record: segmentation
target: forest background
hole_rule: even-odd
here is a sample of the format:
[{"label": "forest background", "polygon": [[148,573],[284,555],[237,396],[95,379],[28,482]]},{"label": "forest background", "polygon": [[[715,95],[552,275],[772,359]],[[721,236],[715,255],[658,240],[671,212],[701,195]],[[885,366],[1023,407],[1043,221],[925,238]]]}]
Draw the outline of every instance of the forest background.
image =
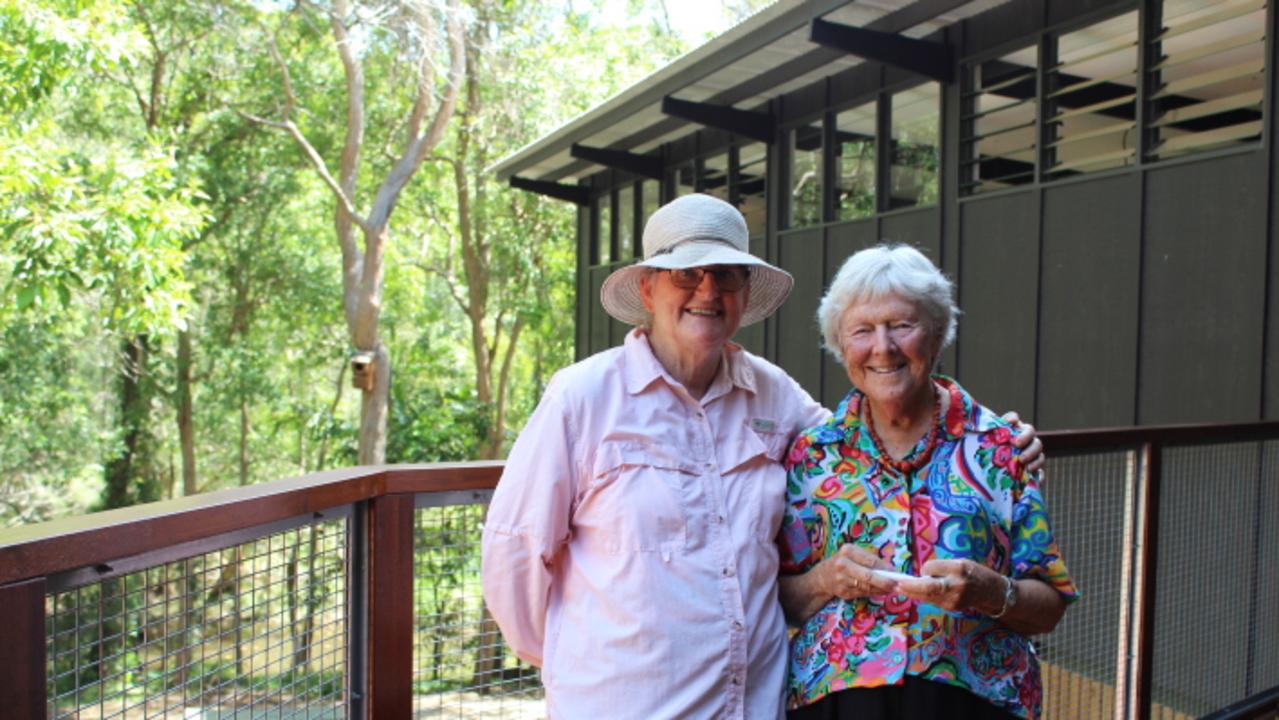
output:
[{"label": "forest background", "polygon": [[[0,0],[0,372],[0,525],[14,525],[362,463],[423,462],[501,457],[554,371],[572,361],[574,207],[506,187],[484,171],[493,163],[768,4],[762,0],[695,0],[718,24],[694,33],[671,24],[673,8],[658,0]],[[357,354],[376,370],[366,390],[352,387],[350,359]]]}]

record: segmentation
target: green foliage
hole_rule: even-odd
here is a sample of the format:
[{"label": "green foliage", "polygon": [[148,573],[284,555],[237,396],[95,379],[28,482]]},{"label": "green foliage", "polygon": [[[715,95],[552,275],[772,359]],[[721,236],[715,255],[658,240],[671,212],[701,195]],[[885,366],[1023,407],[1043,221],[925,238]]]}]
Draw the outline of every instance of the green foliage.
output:
[{"label": "green foliage", "polygon": [[0,135],[0,192],[4,205],[3,247],[5,256],[13,258],[5,291],[19,312],[31,309],[52,313],[68,310],[74,294],[91,293],[104,305],[103,321],[110,327],[125,332],[161,332],[181,326],[191,304],[190,289],[184,277],[182,245],[198,231],[204,220],[197,187],[176,177],[173,157],[161,148],[148,148],[140,152],[106,145],[93,152],[57,146],[50,137],[37,135],[20,138]]}]

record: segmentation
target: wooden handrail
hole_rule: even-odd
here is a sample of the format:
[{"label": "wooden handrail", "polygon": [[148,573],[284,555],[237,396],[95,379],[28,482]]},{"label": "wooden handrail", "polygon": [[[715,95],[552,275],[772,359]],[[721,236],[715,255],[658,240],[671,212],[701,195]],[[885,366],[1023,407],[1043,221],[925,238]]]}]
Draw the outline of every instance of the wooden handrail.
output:
[{"label": "wooden handrail", "polygon": [[1147,443],[1157,443],[1166,446],[1279,439],[1279,421],[1264,421],[1222,424],[1188,424],[1047,431],[1039,433],[1047,452],[1074,450],[1099,450],[1108,447],[1132,447]]},{"label": "wooden handrail", "polygon": [[499,460],[421,465],[363,466],[333,470],[267,483],[231,489],[0,530],[0,585],[54,574],[253,527],[309,513],[314,513],[389,494],[489,489],[495,487],[503,466]]}]

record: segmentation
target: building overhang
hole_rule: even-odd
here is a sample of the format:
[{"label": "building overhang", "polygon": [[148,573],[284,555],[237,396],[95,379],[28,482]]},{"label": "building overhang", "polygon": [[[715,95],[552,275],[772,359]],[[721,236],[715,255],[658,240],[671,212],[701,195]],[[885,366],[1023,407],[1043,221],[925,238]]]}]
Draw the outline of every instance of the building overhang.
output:
[{"label": "building overhang", "polygon": [[[503,181],[514,179],[569,185],[608,167],[617,167],[629,156],[633,164],[652,165],[636,159],[645,156],[660,162],[661,146],[708,125],[724,128],[721,117],[742,122],[737,133],[749,138],[757,135],[770,100],[866,62],[878,62],[919,74],[922,80],[951,68],[937,69],[939,53],[949,52],[921,39],[1008,1],[1000,0],[780,0],[745,21],[495,164],[490,170]],[[934,49],[927,66],[904,67],[895,53],[909,47]],[[836,31],[852,27],[842,37],[860,41],[856,48],[813,41],[815,23],[819,39],[831,39],[832,22]]]}]

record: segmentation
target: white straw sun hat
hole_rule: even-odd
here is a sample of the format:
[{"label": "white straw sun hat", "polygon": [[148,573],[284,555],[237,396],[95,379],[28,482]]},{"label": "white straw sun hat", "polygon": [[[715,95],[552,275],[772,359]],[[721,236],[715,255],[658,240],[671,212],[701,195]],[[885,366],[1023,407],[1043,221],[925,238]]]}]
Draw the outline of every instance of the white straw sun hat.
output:
[{"label": "white straw sun hat", "polygon": [[748,253],[749,230],[741,213],[727,202],[706,194],[691,194],[680,197],[657,210],[648,220],[643,233],[644,260],[611,273],[601,286],[601,301],[604,308],[612,317],[631,325],[646,325],[651,319],[640,294],[640,280],[650,269],[675,269],[715,265],[744,265],[750,268],[749,297],[739,325],[746,326],[768,317],[783,303],[792,288],[793,279],[790,274]]}]

